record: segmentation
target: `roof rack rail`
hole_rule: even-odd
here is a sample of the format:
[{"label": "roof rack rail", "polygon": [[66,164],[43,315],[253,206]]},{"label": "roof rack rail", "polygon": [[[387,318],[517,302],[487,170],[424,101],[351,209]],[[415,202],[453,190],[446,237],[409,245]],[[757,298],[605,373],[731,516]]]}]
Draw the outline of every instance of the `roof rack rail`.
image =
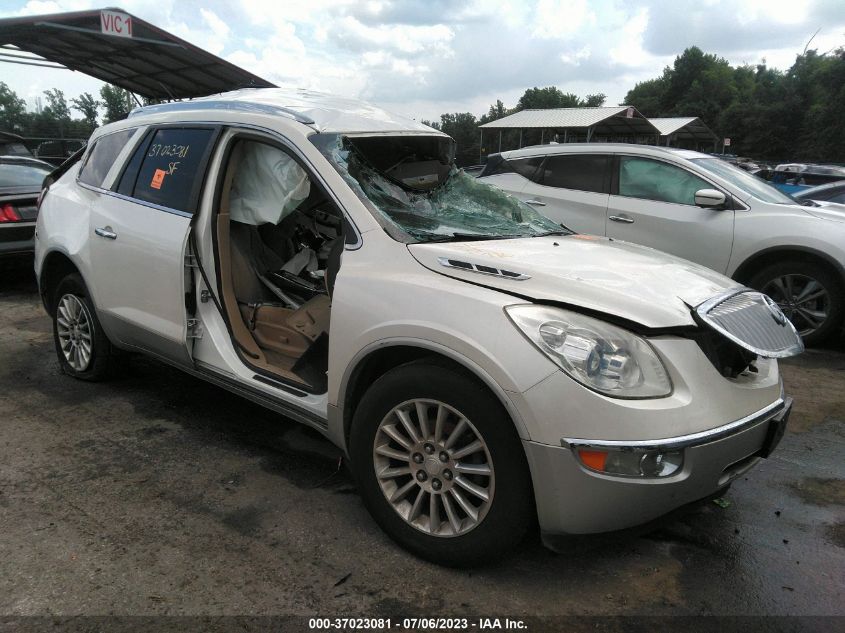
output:
[{"label": "roof rack rail", "polygon": [[280,106],[251,102],[228,100],[204,100],[184,101],[144,106],[135,109],[130,112],[129,117],[145,114],[152,114],[166,112],[197,110],[235,110],[255,113],[284,116],[295,120],[300,123],[311,125],[315,123],[312,119],[297,111]]}]

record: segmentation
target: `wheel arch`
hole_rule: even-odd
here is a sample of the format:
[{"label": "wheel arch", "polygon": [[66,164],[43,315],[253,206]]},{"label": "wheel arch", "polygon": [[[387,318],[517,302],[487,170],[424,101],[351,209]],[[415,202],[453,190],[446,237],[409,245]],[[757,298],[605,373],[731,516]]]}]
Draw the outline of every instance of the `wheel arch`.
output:
[{"label": "wheel arch", "polygon": [[58,250],[53,250],[45,255],[40,270],[38,281],[39,292],[43,304],[48,313],[52,315],[55,307],[52,305],[53,299],[53,291],[59,282],[68,275],[75,273],[82,276],[81,271],[67,254]]},{"label": "wheel arch", "polygon": [[799,246],[779,246],[762,250],[750,256],[739,265],[732,276],[735,280],[745,283],[749,281],[755,272],[765,266],[787,259],[791,259],[818,264],[823,266],[835,274],[842,284],[845,285],[845,267],[828,254],[809,247]]},{"label": "wheel arch", "polygon": [[369,386],[382,375],[399,366],[426,359],[459,372],[480,383],[501,403],[512,422],[520,439],[530,439],[526,426],[514,404],[506,392],[486,371],[471,360],[449,348],[430,341],[418,340],[394,340],[378,342],[361,351],[352,362],[343,377],[338,394],[339,415],[335,416],[334,425],[338,427],[329,431],[347,448],[353,417],[358,404]]}]

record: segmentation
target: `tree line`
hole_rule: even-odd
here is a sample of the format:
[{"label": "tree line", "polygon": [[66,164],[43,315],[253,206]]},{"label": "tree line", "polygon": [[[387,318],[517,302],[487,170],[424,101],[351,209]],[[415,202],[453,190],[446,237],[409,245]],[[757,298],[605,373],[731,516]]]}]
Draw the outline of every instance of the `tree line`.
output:
[{"label": "tree line", "polygon": [[768,68],[765,63],[733,67],[724,59],[691,46],[676,58],[672,67],[666,67],[660,77],[639,83],[627,93],[624,104],[634,106],[647,117],[698,116],[721,138],[731,138],[731,152],[759,159],[816,162],[845,162],[845,48],[823,54],[810,49],[797,56],[794,64],[786,71]]},{"label": "tree line", "polygon": [[[571,93],[565,93],[555,86],[540,88],[536,87],[527,89],[513,108],[506,108],[501,100],[490,106],[488,112],[477,119],[470,112],[441,114],[440,121],[421,120],[423,124],[442,131],[456,140],[457,144],[456,163],[461,166],[478,164],[480,155],[498,151],[498,131],[489,131],[482,147],[479,126],[525,109],[549,109],[571,107],[596,107],[604,105],[607,96],[600,93],[587,95],[583,98]],[[512,149],[518,146],[520,134],[518,130],[502,130],[502,148]],[[539,144],[541,140],[541,132],[537,130],[524,130],[522,136],[522,146]]]},{"label": "tree line", "polygon": [[[787,71],[769,68],[765,64],[732,66],[724,59],[693,46],[687,49],[656,78],[638,83],[626,95],[624,103],[635,107],[647,117],[695,116],[700,118],[721,138],[732,138],[732,152],[765,160],[789,160],[819,162],[845,162],[845,48],[820,54],[815,50],[804,51]],[[87,138],[97,125],[100,110],[104,111],[103,124],[124,118],[137,104],[129,91],[109,85],[102,86],[98,100],[88,92],[68,101],[60,89],[44,91],[44,106],[35,112],[27,111],[25,100],[0,81],[0,129],[28,137]],[[498,151],[498,132],[489,131],[482,148],[479,126],[524,109],[602,106],[606,100],[605,94],[590,94],[583,98],[550,86],[527,89],[514,106],[508,109],[500,99],[478,118],[470,112],[443,113],[438,121],[421,121],[452,136],[458,143],[458,165],[477,164],[480,155]],[[520,142],[518,130],[504,130],[502,136],[502,149],[515,148]],[[521,145],[538,144],[541,138],[539,130],[524,130]],[[73,118],[73,110],[82,116]]]},{"label": "tree line", "polygon": [[[671,67],[666,67],[659,77],[636,84],[626,95],[624,104],[634,106],[646,117],[697,116],[721,138],[731,138],[730,151],[763,160],[789,160],[813,162],[845,162],[845,48],[823,54],[811,49],[798,56],[792,67],[785,71],[768,68],[765,63],[732,67],[724,58],[702,52],[698,47],[690,47],[678,56]],[[482,148],[479,126],[521,110],[605,105],[605,94],[589,95],[583,99],[554,87],[528,89],[513,108],[506,108],[500,99],[479,119],[469,112],[442,114],[439,122],[421,121],[456,138],[459,165],[470,165],[479,162],[479,156],[498,151],[498,131],[490,130]],[[519,130],[503,130],[502,149],[516,148],[519,143]],[[524,130],[522,146],[540,143],[540,131]]]},{"label": "tree line", "polygon": [[[126,90],[107,84],[100,89],[100,99],[96,99],[91,93],[85,92],[75,98],[68,100],[61,89],[52,89],[44,91],[43,106],[33,111],[28,111],[25,100],[12,90],[5,82],[0,82],[0,130],[15,133],[24,137],[87,139],[99,124],[100,110],[105,111],[101,122],[106,123],[126,118],[133,107],[137,105],[132,95]],[[74,111],[82,116],[73,117]]]}]

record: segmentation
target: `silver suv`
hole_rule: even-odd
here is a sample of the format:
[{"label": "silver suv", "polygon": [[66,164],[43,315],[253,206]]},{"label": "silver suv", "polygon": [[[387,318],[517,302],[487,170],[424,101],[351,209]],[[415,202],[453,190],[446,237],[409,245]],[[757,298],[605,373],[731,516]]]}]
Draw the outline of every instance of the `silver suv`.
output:
[{"label": "silver suv", "polygon": [[845,312],[845,205],[803,206],[767,183],[718,158],[692,151],[643,145],[594,143],[539,146],[491,155],[480,179],[515,195],[550,218],[574,230],[650,246],[702,264],[770,295],[791,320],[809,345],[818,343],[840,330]]}]

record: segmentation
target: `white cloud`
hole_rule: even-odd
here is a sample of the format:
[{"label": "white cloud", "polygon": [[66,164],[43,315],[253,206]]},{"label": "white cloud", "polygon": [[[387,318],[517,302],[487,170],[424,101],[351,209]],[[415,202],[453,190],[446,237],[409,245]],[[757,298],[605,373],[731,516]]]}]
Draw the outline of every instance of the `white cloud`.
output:
[{"label": "white cloud", "polygon": [[[642,0],[634,4],[627,0],[473,0],[311,0],[307,1],[228,0],[121,0],[118,4],[126,10],[273,82],[312,88],[370,99],[408,114],[432,118],[446,111],[470,111],[479,115],[498,98],[512,106],[526,88],[552,85],[577,94],[605,92],[609,103],[619,103],[635,82],[655,77],[685,48],[694,45],[738,63],[758,63],[764,57],[771,67],[787,68],[818,27],[823,27],[811,46],[823,52],[845,44],[845,17],[841,0]],[[83,91],[97,92],[101,83],[82,74],[5,64],[2,80],[30,100],[49,87],[60,87],[69,98]],[[100,8],[102,0],[4,0],[0,14],[22,15]]]},{"label": "white cloud", "polygon": [[597,20],[596,15],[586,0],[538,0],[535,10],[535,15],[532,34],[536,37],[547,38],[568,38],[571,34],[595,27]]}]

